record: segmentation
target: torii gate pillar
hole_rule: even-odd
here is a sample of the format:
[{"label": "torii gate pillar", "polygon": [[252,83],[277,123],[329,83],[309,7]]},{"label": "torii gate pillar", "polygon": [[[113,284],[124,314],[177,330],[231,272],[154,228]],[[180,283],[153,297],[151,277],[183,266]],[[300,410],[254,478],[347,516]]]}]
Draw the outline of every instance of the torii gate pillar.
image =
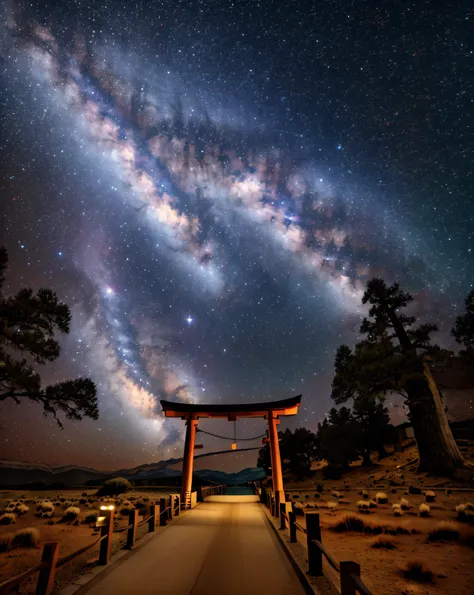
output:
[{"label": "torii gate pillar", "polygon": [[186,426],[186,430],[184,454],[182,476],[181,500],[186,508],[191,495],[192,488],[193,464],[195,445],[196,428],[199,420],[192,419],[188,419]]},{"label": "torii gate pillar", "polygon": [[268,420],[269,432],[270,448],[272,471],[272,478],[273,490],[276,495],[277,501],[281,503],[285,501],[284,496],[283,480],[282,469],[277,426],[280,422],[277,415],[271,410],[268,413]]}]

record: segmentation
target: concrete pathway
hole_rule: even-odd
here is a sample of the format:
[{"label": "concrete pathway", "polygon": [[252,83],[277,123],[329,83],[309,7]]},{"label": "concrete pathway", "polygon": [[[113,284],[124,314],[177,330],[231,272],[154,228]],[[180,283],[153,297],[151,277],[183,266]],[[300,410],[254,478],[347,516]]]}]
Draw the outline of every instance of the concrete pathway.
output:
[{"label": "concrete pathway", "polygon": [[267,593],[274,595],[303,595],[304,591],[291,565],[266,520],[258,503],[211,503],[205,502],[152,539],[140,549],[125,559],[102,578],[98,577],[88,586],[83,587],[78,593],[94,595],[127,595],[131,594],[188,595],[261,595]]}]

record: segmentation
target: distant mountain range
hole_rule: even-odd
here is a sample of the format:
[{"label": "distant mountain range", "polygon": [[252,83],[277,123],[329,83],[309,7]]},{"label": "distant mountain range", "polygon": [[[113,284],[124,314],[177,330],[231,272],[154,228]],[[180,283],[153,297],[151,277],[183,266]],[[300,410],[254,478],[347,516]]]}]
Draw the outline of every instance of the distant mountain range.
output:
[{"label": "distant mountain range", "polygon": [[[0,487],[4,488],[13,487],[22,487],[27,488],[30,484],[37,485],[44,484],[56,487],[62,486],[66,487],[90,484],[97,485],[110,478],[120,476],[136,481],[173,479],[181,477],[181,472],[168,468],[182,461],[182,459],[169,459],[162,461],[142,465],[129,469],[122,469],[112,472],[105,472],[82,466],[71,465],[59,466],[50,466],[43,464],[34,464],[5,460],[0,460]],[[265,478],[265,471],[260,468],[246,468],[237,473],[226,473],[221,471],[207,470],[195,471],[194,475],[204,483],[224,483],[230,485],[241,485],[251,481]]]}]

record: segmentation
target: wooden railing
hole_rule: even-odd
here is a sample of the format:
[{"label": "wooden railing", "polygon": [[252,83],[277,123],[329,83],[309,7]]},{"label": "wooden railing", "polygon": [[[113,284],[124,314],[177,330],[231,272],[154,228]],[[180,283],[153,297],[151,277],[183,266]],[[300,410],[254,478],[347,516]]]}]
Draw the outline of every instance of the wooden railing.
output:
[{"label": "wooden railing", "polygon": [[299,532],[305,535],[305,544],[308,555],[308,575],[323,577],[323,556],[334,570],[339,573],[341,595],[373,595],[360,576],[360,565],[352,561],[342,561],[338,563],[331,555],[322,544],[322,540],[319,514],[315,512],[305,512],[306,528],[297,522],[295,513],[292,508],[291,502],[278,502],[278,494],[262,489],[260,493],[261,502],[266,504],[273,516],[280,519],[280,530],[288,530],[290,544],[298,541],[297,533]]},{"label": "wooden railing", "polygon": [[49,542],[44,544],[40,563],[20,574],[12,578],[0,583],[0,595],[4,595],[13,591],[18,591],[21,583],[34,574],[38,573],[35,595],[50,595],[53,589],[56,572],[59,568],[100,544],[99,554],[97,562],[98,565],[107,565],[110,560],[113,533],[127,533],[124,549],[132,549],[136,542],[136,534],[138,528],[148,524],[148,533],[154,532],[157,525],[166,526],[167,522],[180,514],[181,504],[179,494],[170,494],[169,498],[161,498],[158,504],[150,505],[149,515],[138,523],[138,509],[130,511],[128,525],[114,530],[113,526],[115,509],[101,510],[99,519],[102,519],[100,527],[100,536],[91,543],[63,557],[59,557],[60,546],[59,542]]},{"label": "wooden railing", "polygon": [[213,495],[220,495],[224,494],[225,490],[226,490],[227,486],[223,484],[219,485],[204,486],[200,488],[200,497],[202,501],[203,501],[205,497]]}]

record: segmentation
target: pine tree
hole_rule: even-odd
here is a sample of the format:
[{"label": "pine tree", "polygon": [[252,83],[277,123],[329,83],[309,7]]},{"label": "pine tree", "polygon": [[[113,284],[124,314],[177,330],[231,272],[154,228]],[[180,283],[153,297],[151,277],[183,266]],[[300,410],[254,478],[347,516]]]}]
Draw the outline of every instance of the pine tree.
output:
[{"label": "pine tree", "polygon": [[452,330],[452,334],[456,339],[457,342],[465,347],[465,350],[460,351],[460,355],[464,357],[470,361],[474,361],[474,289],[468,295],[465,301],[466,313],[456,318],[455,325]]},{"label": "pine tree", "polygon": [[437,326],[426,324],[414,326],[416,319],[401,312],[413,299],[411,295],[402,291],[397,283],[389,286],[381,279],[376,278],[369,281],[362,300],[363,304],[370,304],[369,317],[363,320],[360,331],[366,338],[357,344],[353,351],[344,345],[338,349],[335,361],[335,375],[332,386],[332,396],[336,403],[342,403],[352,398],[356,402],[396,391],[404,396],[417,443],[419,455],[419,470],[442,474],[452,474],[464,466],[464,460],[454,440],[438,390],[427,364],[427,357],[435,357],[440,348],[431,343],[430,336]]},{"label": "pine tree", "polygon": [[360,456],[360,428],[350,409],[342,406],[340,409],[332,408],[327,419],[325,419],[323,423],[318,425],[317,438],[320,444],[320,457],[328,462],[328,476],[335,473],[334,477],[348,469],[351,463],[358,460]]},{"label": "pine tree", "polygon": [[[80,420],[85,416],[94,419],[98,419],[98,410],[95,384],[89,378],[80,378],[61,382],[42,388],[41,378],[34,365],[41,365],[56,360],[60,354],[60,347],[55,338],[56,332],[69,333],[71,316],[69,307],[60,301],[54,292],[48,289],[39,289],[35,294],[32,289],[22,289],[14,297],[6,297],[2,291],[8,262],[8,254],[5,248],[0,247],[0,401],[13,400],[18,404],[28,399],[41,404],[45,415],[52,414],[61,428],[62,426],[58,413],[62,414],[72,420]],[[26,355],[21,358],[15,357],[15,352]]]}]

